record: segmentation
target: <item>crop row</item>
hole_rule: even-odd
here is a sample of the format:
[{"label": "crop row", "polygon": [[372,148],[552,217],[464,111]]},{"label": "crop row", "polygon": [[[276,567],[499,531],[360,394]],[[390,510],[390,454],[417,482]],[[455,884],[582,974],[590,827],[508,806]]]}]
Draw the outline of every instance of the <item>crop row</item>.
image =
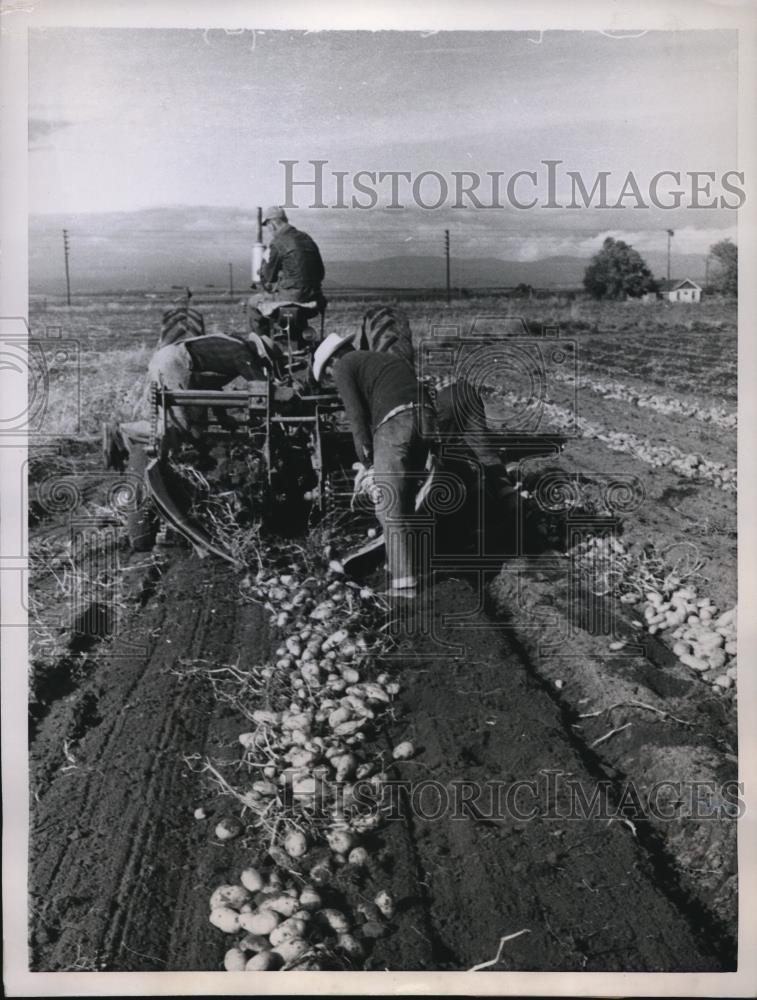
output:
[{"label": "crop row", "polygon": [[668,468],[689,479],[706,482],[727,492],[735,492],[737,488],[737,470],[708,459],[697,453],[687,453],[673,445],[656,445],[627,431],[611,431],[600,425],[577,415],[571,410],[549,401],[535,403],[533,399],[509,392],[498,394],[508,402],[517,406],[540,406],[542,414],[556,430],[566,430],[573,434],[577,432],[583,437],[599,440],[611,450],[629,454],[653,467]]},{"label": "crop row", "polygon": [[[375,672],[376,660],[386,643],[378,629],[371,632],[370,619],[382,606],[373,593],[346,580],[339,562],[306,569],[293,550],[291,564],[277,573],[262,569],[242,587],[244,597],[263,604],[282,640],[271,661],[252,670],[260,686],[249,701],[269,707],[241,706],[255,727],[238,735],[243,754],[238,768],[249,777],[243,787],[232,788],[210,762],[206,765],[224,791],[235,796],[266,846],[267,858],[241,871],[238,883],[216,887],[210,899],[210,923],[229,937],[223,966],[231,971],[343,968],[361,968],[372,941],[390,931],[395,904],[387,891],[374,883],[371,902],[364,896],[353,905],[338,886],[342,879],[367,881],[371,867],[370,836],[380,822],[377,800],[388,777],[385,767],[413,756],[414,746],[406,741],[395,746],[386,765],[381,753],[370,750],[370,736],[380,718],[389,711],[400,685],[386,673]],[[229,840],[242,834],[246,824],[231,815],[216,826],[216,839]]]},{"label": "crop row", "polygon": [[727,429],[735,430],[737,426],[737,414],[722,406],[703,406],[674,397],[633,388],[610,378],[594,378],[584,375],[575,377],[555,372],[554,377],[556,381],[573,384],[577,389],[587,389],[609,399],[614,399],[626,402],[667,415],[675,415],[692,418]]}]

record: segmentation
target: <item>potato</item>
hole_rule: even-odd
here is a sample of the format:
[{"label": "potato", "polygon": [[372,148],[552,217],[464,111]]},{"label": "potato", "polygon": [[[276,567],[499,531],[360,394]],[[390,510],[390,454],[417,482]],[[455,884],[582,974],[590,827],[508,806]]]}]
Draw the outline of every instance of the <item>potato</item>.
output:
[{"label": "potato", "polygon": [[226,971],[235,972],[244,971],[247,963],[247,956],[239,948],[235,947],[230,949],[225,953],[224,960],[224,967]]},{"label": "potato", "polygon": [[255,710],[252,716],[254,721],[260,724],[277,725],[280,721],[280,713],[271,711],[261,710]]},{"label": "potato", "polygon": [[340,911],[333,908],[321,909],[318,914],[321,918],[332,930],[338,934],[346,933],[350,931],[350,923],[345,914]]},{"label": "potato", "polygon": [[241,883],[250,893],[258,892],[263,886],[263,877],[256,868],[250,867],[242,871],[240,878]]},{"label": "potato", "polygon": [[215,835],[219,840],[224,841],[232,839],[240,835],[243,829],[242,823],[237,819],[233,817],[225,817],[215,826]]},{"label": "potato", "polygon": [[263,796],[271,796],[277,794],[277,788],[271,781],[263,779],[265,780],[258,780],[254,781],[252,787],[254,791]]},{"label": "potato", "polygon": [[708,658],[710,669],[720,669],[726,665],[726,652],[722,649],[714,649],[709,653]]},{"label": "potato", "polygon": [[369,856],[367,850],[362,846],[353,848],[349,853],[348,858],[349,863],[353,865],[362,867],[368,865]]},{"label": "potato", "polygon": [[375,905],[378,907],[384,917],[391,920],[395,913],[395,905],[393,897],[385,890],[378,893],[374,900]]},{"label": "potato", "polygon": [[280,915],[272,909],[266,908],[261,908],[258,912],[251,914],[242,914],[239,918],[239,927],[256,935],[269,935],[278,926],[281,921]]},{"label": "potato", "polygon": [[346,933],[338,934],[337,943],[337,947],[352,959],[360,959],[364,957],[364,950],[362,945],[352,934]]},{"label": "potato", "polygon": [[345,721],[335,727],[334,730],[335,735],[340,736],[353,736],[366,722],[365,716],[357,719]]},{"label": "potato", "polygon": [[210,898],[209,904],[211,911],[220,907],[226,907],[238,910],[250,897],[250,893],[246,888],[241,885],[235,885],[228,884],[217,887],[212,894]]},{"label": "potato", "polygon": [[350,719],[352,713],[348,707],[342,706],[330,713],[328,720],[331,728],[335,730],[343,723]]},{"label": "potato", "polygon": [[291,938],[281,943],[274,949],[273,953],[279,956],[282,962],[287,965],[298,960],[309,950],[309,946],[307,942],[301,939]]},{"label": "potato", "polygon": [[397,745],[392,752],[393,759],[398,760],[402,760],[409,759],[415,755],[415,749],[413,745],[410,741],[404,741]]},{"label": "potato", "polygon": [[302,938],[306,929],[306,924],[304,920],[291,917],[274,929],[270,935],[270,942],[275,948],[289,940]]},{"label": "potato", "polygon": [[279,968],[283,961],[281,956],[270,950],[262,951],[250,958],[245,967],[245,971],[273,971]]},{"label": "potato", "polygon": [[366,683],[364,686],[364,695],[368,700],[373,701],[386,703],[390,700],[387,691],[382,687],[375,683]]},{"label": "potato", "polygon": [[306,885],[302,890],[299,899],[299,905],[307,911],[313,911],[320,908],[322,902],[320,894],[314,888]]},{"label": "potato", "polygon": [[290,896],[281,894],[274,896],[268,899],[263,903],[261,908],[269,908],[286,918],[291,917],[299,906],[298,901]]},{"label": "potato", "polygon": [[227,934],[235,933],[240,929],[242,917],[237,911],[228,907],[217,907],[211,911],[209,918],[210,923],[218,929]]},{"label": "potato", "polygon": [[307,839],[304,834],[298,831],[292,831],[284,838],[284,848],[291,858],[298,858],[304,856],[308,849],[308,844]]},{"label": "potato", "polygon": [[267,936],[248,933],[238,942],[238,947],[244,951],[257,953],[266,950],[270,949],[270,943]]},{"label": "potato", "polygon": [[331,850],[338,854],[346,854],[351,848],[354,842],[354,838],[350,830],[334,829],[327,832],[327,841]]},{"label": "potato", "polygon": [[312,750],[307,750],[303,747],[294,746],[287,753],[286,758],[293,767],[302,768],[309,767],[315,759],[315,755]]},{"label": "potato", "polygon": [[333,873],[330,865],[326,861],[321,861],[313,866],[310,871],[310,876],[317,885],[325,885],[330,881]]},{"label": "potato", "polygon": [[682,663],[699,672],[706,672],[709,668],[709,664],[706,660],[689,654],[685,654],[679,657]]},{"label": "potato", "polygon": [[336,770],[336,782],[342,782],[353,775],[357,764],[357,759],[352,753],[345,754],[333,757],[331,761]]},{"label": "potato", "polygon": [[342,700],[343,706],[349,708],[359,716],[372,719],[376,716],[373,710],[369,708],[364,699],[357,695],[348,693]]}]

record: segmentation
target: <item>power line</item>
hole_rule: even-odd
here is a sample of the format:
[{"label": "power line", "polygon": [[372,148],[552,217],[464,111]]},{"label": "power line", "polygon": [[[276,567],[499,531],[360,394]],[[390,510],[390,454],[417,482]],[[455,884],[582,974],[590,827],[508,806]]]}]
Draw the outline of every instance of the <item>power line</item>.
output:
[{"label": "power line", "polygon": [[69,269],[69,239],[67,230],[63,228],[63,238],[64,252],[65,270],[67,294],[67,305],[71,306],[70,276]]},{"label": "power line", "polygon": [[447,228],[445,231],[444,238],[446,265],[446,298],[448,305],[451,300],[450,260],[450,232]]}]

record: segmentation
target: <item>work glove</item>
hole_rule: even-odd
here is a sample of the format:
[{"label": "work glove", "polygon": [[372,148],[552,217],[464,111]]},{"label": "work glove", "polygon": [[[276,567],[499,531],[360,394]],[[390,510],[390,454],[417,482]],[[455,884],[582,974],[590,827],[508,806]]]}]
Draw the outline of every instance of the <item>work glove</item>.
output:
[{"label": "work glove", "polygon": [[353,509],[359,496],[366,494],[375,504],[376,492],[375,473],[373,467],[366,467],[361,461],[353,464],[352,468],[356,471],[353,488],[353,496],[351,505]]}]

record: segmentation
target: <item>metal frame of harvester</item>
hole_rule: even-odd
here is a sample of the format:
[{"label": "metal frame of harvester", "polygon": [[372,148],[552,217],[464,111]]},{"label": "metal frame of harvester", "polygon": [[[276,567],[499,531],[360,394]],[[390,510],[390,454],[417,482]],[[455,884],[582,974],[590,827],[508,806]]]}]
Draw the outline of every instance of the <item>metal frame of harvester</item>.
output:
[{"label": "metal frame of harvester", "polygon": [[[324,511],[331,496],[327,486],[329,468],[326,443],[334,437],[351,440],[348,430],[335,430],[333,419],[343,412],[343,406],[336,391],[308,392],[306,384],[296,376],[307,375],[307,352],[292,350],[291,338],[287,329],[288,350],[285,376],[278,385],[270,375],[265,381],[250,382],[248,388],[240,390],[195,389],[175,390],[156,383],[151,388],[152,415],[150,439],[145,449],[149,459],[144,473],[147,490],[163,518],[197,547],[233,562],[232,556],[217,546],[202,528],[191,519],[171,467],[165,444],[169,440],[170,414],[175,408],[192,407],[209,411],[217,418],[202,431],[207,443],[249,440],[263,460],[265,479],[271,505],[275,504],[275,479],[279,461],[286,460],[287,443],[299,431],[306,432],[314,483],[307,493],[312,505],[319,513]],[[218,420],[219,412],[234,415],[233,429],[229,429],[227,422]],[[297,371],[297,362],[305,362],[305,371]]]}]

